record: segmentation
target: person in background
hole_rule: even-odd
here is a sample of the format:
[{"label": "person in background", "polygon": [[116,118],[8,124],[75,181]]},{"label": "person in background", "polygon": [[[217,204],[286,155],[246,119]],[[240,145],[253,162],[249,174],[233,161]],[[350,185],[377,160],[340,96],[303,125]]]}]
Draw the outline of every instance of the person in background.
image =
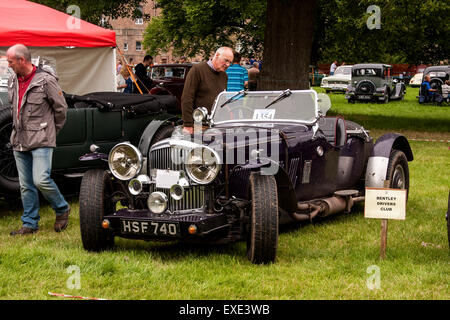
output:
[{"label": "person in background", "polygon": [[116,74],[120,74],[120,72],[122,67],[122,63],[119,59],[117,66],[116,67]]},{"label": "person in background", "polygon": [[443,84],[441,88],[442,90],[442,97],[448,102],[450,99],[450,95],[449,97],[450,91],[450,80],[446,80],[444,84]]},{"label": "person in background", "polygon": [[[143,62],[136,65],[135,68],[136,81],[142,92],[143,93],[147,93],[149,92],[153,85],[153,81],[151,80],[147,74],[147,67],[149,67],[153,62],[153,57],[150,55],[146,55],[143,60]],[[136,93],[140,93],[136,85],[134,91]]]},{"label": "person in background", "polygon": [[123,93],[132,93],[133,91],[133,82],[129,72],[128,69],[124,68],[123,67],[121,74],[122,76],[125,80],[126,87],[124,88]]},{"label": "person in background", "polygon": [[122,68],[121,72],[120,73],[117,77],[117,85],[118,83],[117,90],[118,92],[127,93],[132,93],[133,89],[132,84],[132,80],[130,76],[130,74],[127,68]]},{"label": "person in background", "polygon": [[248,71],[248,87],[250,91],[256,91],[257,87],[257,81],[260,73],[259,66],[258,62],[254,62],[252,68],[251,67]]},{"label": "person in background", "polygon": [[337,67],[337,60],[336,60],[331,64],[330,69],[330,75],[334,75],[334,73]]},{"label": "person in background", "polygon": [[234,56],[233,63],[226,71],[228,78],[227,87],[227,91],[240,91],[245,89],[248,85],[248,70],[240,65],[241,57],[240,53],[235,51],[233,54]]},{"label": "person in background", "polygon": [[228,77],[225,71],[233,63],[233,50],[228,47],[222,47],[217,50],[212,58],[207,62],[202,62],[194,65],[189,72],[186,78],[181,100],[182,115],[183,123],[183,133],[192,134],[194,122],[192,116],[193,110],[198,107],[205,107],[210,112],[218,94],[226,89]]},{"label": "person in background", "polygon": [[53,150],[56,146],[56,136],[66,122],[67,104],[62,91],[59,85],[57,76],[49,69],[34,66],[31,61],[31,54],[28,48],[20,43],[9,48],[6,53],[9,66],[14,72],[8,83],[8,94],[11,104],[11,109],[13,117],[13,127],[10,140],[18,172],[21,197],[23,206],[22,225],[20,229],[11,231],[11,236],[32,234],[38,231],[39,215],[39,191],[50,204],[56,215],[54,230],[60,232],[67,228],[69,221],[70,207],[50,175],[51,171]]}]

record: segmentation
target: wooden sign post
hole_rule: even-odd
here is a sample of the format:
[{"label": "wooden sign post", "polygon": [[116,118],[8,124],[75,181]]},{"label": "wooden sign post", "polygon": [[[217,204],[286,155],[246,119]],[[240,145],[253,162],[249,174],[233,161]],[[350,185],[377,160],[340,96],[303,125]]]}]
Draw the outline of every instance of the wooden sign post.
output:
[{"label": "wooden sign post", "polygon": [[[380,252],[380,257],[381,259],[385,259],[386,253],[387,241],[388,221],[387,219],[382,219],[381,222],[381,233]],[[385,180],[384,183],[384,188],[389,188],[390,184],[390,180]]]},{"label": "wooden sign post", "polygon": [[385,188],[366,188],[366,194],[364,214],[366,218],[374,218],[381,219],[381,230],[380,253],[380,258],[385,259],[386,255],[387,241],[388,219],[405,220],[406,216],[406,196],[407,190],[401,189],[389,189],[390,181],[386,180],[384,183]]}]

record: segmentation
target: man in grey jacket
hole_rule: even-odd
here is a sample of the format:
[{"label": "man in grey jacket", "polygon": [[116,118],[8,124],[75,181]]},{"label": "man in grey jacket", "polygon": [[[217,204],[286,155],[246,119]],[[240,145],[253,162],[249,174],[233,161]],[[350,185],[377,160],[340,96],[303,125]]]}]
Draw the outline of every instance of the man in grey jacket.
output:
[{"label": "man in grey jacket", "polygon": [[67,105],[56,76],[51,70],[38,68],[32,64],[30,51],[24,45],[16,44],[8,49],[6,54],[9,65],[16,74],[10,77],[8,84],[8,93],[12,108],[13,128],[10,141],[12,146],[19,175],[19,179],[22,202],[24,211],[22,217],[22,227],[18,230],[11,231],[10,235],[24,235],[38,232],[39,212],[39,189],[55,211],[56,215],[54,230],[58,233],[67,227],[69,219],[70,207],[51,178],[51,170],[53,149],[56,145],[56,135],[63,126],[66,119]]}]

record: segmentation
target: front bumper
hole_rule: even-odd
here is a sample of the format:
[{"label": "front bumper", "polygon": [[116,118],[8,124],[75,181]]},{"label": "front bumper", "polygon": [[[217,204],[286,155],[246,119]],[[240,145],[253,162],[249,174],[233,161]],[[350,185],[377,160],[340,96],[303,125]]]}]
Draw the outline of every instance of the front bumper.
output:
[{"label": "front bumper", "polygon": [[384,93],[380,92],[376,92],[372,94],[363,95],[361,94],[357,94],[354,92],[346,92],[345,98],[347,99],[366,100],[371,100],[376,98],[378,100],[384,100]]},{"label": "front bumper", "polygon": [[335,91],[340,91],[345,92],[347,89],[348,85],[346,84],[328,84],[326,85],[321,85],[321,89],[322,88],[326,90]]},{"label": "front bumper", "polygon": [[111,215],[104,216],[104,220],[103,227],[114,235],[126,238],[141,239],[162,239],[166,240],[187,239],[193,239],[210,235],[216,235],[221,232],[226,232],[231,225],[228,221],[227,215],[223,214],[209,214],[203,209],[186,210],[177,214],[172,214],[168,212],[160,214],[155,214],[148,210],[139,210],[121,209]]}]

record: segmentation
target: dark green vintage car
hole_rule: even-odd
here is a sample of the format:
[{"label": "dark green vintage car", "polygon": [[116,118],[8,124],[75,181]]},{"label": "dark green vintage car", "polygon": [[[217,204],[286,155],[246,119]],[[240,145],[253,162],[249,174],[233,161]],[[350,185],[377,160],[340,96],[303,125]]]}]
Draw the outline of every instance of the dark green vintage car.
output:
[{"label": "dark green vintage car", "polygon": [[[134,144],[138,144],[142,134],[149,127],[147,135],[154,136],[164,135],[167,126],[173,127],[174,123],[180,118],[175,115],[177,111],[177,102],[175,97],[170,95],[150,95],[128,94],[112,92],[100,92],[80,96],[64,94],[69,107],[65,124],[57,137],[57,147],[53,153],[52,176],[56,179],[81,177],[86,170],[105,166],[106,162],[99,159],[92,161],[80,161],[80,156],[93,151],[92,145],[98,146],[101,152],[108,153],[111,148],[119,142],[128,141]],[[18,175],[11,146],[9,140],[12,129],[12,122],[11,109],[5,96],[6,92],[0,92],[3,106],[0,105],[0,194],[5,195],[17,194],[19,190]]]}]

